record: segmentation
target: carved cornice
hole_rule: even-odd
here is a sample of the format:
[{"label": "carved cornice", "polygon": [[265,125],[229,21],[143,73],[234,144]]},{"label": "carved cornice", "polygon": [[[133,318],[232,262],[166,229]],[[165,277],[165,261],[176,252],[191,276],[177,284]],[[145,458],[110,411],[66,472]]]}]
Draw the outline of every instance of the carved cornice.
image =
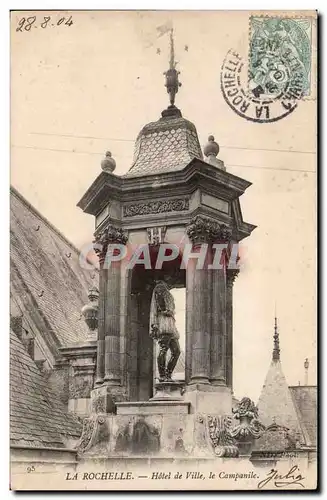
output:
[{"label": "carved cornice", "polygon": [[226,242],[230,241],[232,233],[232,229],[224,224],[220,224],[211,219],[206,218],[202,216],[197,216],[192,219],[186,230],[188,236],[193,243],[200,243],[220,241],[221,242]]},{"label": "carved cornice", "polygon": [[[196,177],[196,184],[198,184],[198,179],[209,184],[214,185],[221,191],[221,196],[229,200],[232,200],[244,193],[251,183],[234,175],[216,168],[201,160],[194,158],[187,167],[179,171],[168,172],[160,174],[160,181],[163,187],[170,187],[175,191],[179,188],[183,188],[192,182]],[[78,206],[87,213],[94,215],[99,211],[99,201],[108,200],[114,194],[118,198],[124,197],[128,201],[129,197],[141,191],[144,193],[153,193],[154,175],[142,175],[131,177],[118,176],[107,172],[102,172],[91,185],[78,203]]]},{"label": "carved cornice", "polygon": [[185,211],[189,210],[189,198],[181,198],[179,199],[161,200],[153,201],[142,203],[136,203],[124,205],[123,209],[123,213],[124,217],[131,217],[162,213],[175,212]]}]

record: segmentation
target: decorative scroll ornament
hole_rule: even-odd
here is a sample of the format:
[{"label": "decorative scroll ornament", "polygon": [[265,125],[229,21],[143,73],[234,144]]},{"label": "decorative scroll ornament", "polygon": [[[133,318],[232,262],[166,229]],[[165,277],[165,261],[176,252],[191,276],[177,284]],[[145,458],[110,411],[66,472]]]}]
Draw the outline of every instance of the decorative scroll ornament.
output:
[{"label": "decorative scroll ornament", "polygon": [[233,417],[225,415],[223,416],[218,415],[218,416],[207,415],[206,420],[206,430],[215,455],[221,457],[237,457],[239,453],[236,443],[235,439],[231,436],[232,418]]},{"label": "decorative scroll ornament", "polygon": [[95,235],[95,238],[93,242],[94,246],[94,252],[99,256],[100,261],[104,261],[106,254],[108,245],[114,243],[121,244],[125,245],[128,240],[128,235],[124,230],[120,228],[110,224],[103,230]]},{"label": "decorative scroll ornament", "polygon": [[109,430],[107,425],[106,420],[103,416],[96,415],[92,415],[89,417],[84,419],[83,426],[82,434],[80,439],[76,446],[79,453],[83,453],[90,450],[94,446],[102,441],[106,441],[109,440]]},{"label": "decorative scroll ornament", "polygon": [[188,236],[193,243],[208,242],[212,242],[217,241],[226,242],[231,239],[232,230],[227,226],[223,224],[220,224],[210,219],[200,216],[196,216],[189,225],[186,230]]},{"label": "decorative scroll ornament", "polygon": [[76,447],[80,452],[84,452],[85,451],[91,446],[92,438],[93,437],[96,425],[97,417],[93,416],[84,419],[83,426],[82,434],[80,440],[77,445]]},{"label": "decorative scroll ornament", "polygon": [[152,201],[145,203],[136,203],[123,206],[123,213],[124,217],[131,217],[169,212],[174,212],[185,211],[189,210],[189,198],[180,198],[182,199],[164,200]]},{"label": "decorative scroll ornament", "polygon": [[241,422],[231,430],[231,436],[237,440],[237,442],[245,442],[252,441],[259,438],[262,434],[266,427],[258,420],[258,410],[254,403],[251,399],[247,397],[243,397],[237,406],[233,411],[235,419],[239,420]]}]

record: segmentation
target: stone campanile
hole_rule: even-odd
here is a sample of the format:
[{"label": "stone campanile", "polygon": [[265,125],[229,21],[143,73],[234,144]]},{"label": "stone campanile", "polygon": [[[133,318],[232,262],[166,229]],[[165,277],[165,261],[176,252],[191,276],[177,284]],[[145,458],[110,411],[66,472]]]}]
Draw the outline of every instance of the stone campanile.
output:
[{"label": "stone campanile", "polygon": [[[136,139],[133,163],[124,176],[113,174],[116,164],[109,151],[101,165],[103,170],[77,204],[83,211],[95,217],[94,248],[99,257],[100,273],[96,379],[92,397],[94,411],[109,413],[120,412],[132,403],[160,407],[160,397],[156,397],[153,364],[153,340],[149,337],[151,295],[158,279],[168,282],[171,287],[186,287],[186,346],[181,346],[185,353],[185,380],[180,382],[181,390],[177,398],[179,407],[184,406],[187,413],[205,412],[231,413],[232,400],[233,350],[233,283],[239,271],[235,266],[229,266],[233,246],[252,233],[255,226],[243,221],[239,198],[251,183],[227,172],[223,161],[217,158],[220,148],[211,135],[202,153],[195,125],[183,117],[181,110],[176,107],[175,100],[180,84],[174,56],[173,36],[171,32],[171,54],[169,68],[165,74],[170,103],[159,119],[144,126]],[[178,255],[159,270],[152,264],[150,269],[140,264],[130,267],[131,257],[141,245],[148,247],[151,263],[155,263],[162,243],[174,245],[178,248]],[[127,246],[126,258],[111,263],[110,267],[105,265],[107,250],[112,243]],[[222,254],[222,265],[217,268],[213,265],[218,244],[224,244],[226,249]],[[197,266],[202,247],[207,248],[203,266]],[[191,257],[186,266],[182,264],[186,246]]]}]

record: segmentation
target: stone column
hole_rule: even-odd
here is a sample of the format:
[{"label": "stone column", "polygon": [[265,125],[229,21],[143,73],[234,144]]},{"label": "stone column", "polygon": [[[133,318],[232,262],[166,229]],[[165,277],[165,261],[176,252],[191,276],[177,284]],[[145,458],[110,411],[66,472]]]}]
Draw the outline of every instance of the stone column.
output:
[{"label": "stone column", "polygon": [[[192,341],[191,352],[192,356],[191,367],[191,378],[190,383],[195,384],[199,383],[204,384],[209,384],[209,343],[210,335],[208,327],[208,312],[209,310],[208,303],[210,295],[209,274],[207,269],[196,269],[196,259],[192,259],[189,270],[193,276],[193,289],[188,291],[189,299],[193,301]],[[197,243],[193,245],[193,253],[200,252],[201,243]],[[189,297],[192,293],[193,298]]]},{"label": "stone column", "polygon": [[[227,241],[226,234],[230,231],[226,226],[206,217],[196,216],[187,228],[187,234],[193,245],[192,253],[199,252],[202,244],[206,244],[206,260],[202,269],[196,269],[197,259],[190,259],[187,268],[187,308],[188,314],[186,336],[188,361],[187,368],[191,367],[190,374],[190,379],[186,387],[187,400],[191,403],[191,414],[197,412],[221,415],[231,413],[232,409],[231,391],[225,384],[225,369],[224,364],[226,360],[224,327],[223,316],[222,312],[225,308],[225,280],[216,273],[212,244],[214,242]],[[214,265],[208,267],[209,263]]]},{"label": "stone column", "polygon": [[212,295],[211,318],[210,360],[210,380],[213,385],[226,385],[226,318],[226,278],[225,266],[221,269],[212,269]]},{"label": "stone column", "polygon": [[235,280],[239,273],[239,270],[235,269],[227,269],[226,278],[226,331],[227,335],[226,354],[226,385],[231,388],[231,391],[233,391],[233,285]]},{"label": "stone column", "polygon": [[209,384],[210,370],[210,347],[211,313],[212,289],[211,283],[212,275],[212,271],[208,269],[208,264],[211,259],[211,241],[217,236],[216,233],[219,226],[212,220],[198,216],[192,220],[186,231],[193,244],[192,251],[193,255],[197,253],[200,255],[202,245],[206,245],[206,258],[204,264],[201,268],[197,269],[197,265],[198,259],[194,258],[189,259],[186,274],[187,276],[186,281],[187,289],[186,293],[187,322],[186,342],[187,348],[187,369],[190,374],[189,384]]},{"label": "stone column", "polygon": [[[117,386],[121,384],[120,363],[120,306],[121,262],[111,262],[109,256],[111,250],[109,245],[116,244],[126,244],[127,239],[127,235],[119,228],[110,225],[100,233],[96,235],[95,244],[96,242],[95,250],[99,256],[100,266],[99,289],[99,313],[98,336],[97,367],[96,385],[103,384],[109,386]],[[115,250],[114,255],[119,252],[119,250]]]}]

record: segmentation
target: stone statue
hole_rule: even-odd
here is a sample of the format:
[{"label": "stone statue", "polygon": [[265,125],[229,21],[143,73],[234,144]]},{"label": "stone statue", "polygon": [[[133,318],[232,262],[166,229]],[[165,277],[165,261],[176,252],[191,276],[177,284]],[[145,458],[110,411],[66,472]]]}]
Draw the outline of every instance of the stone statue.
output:
[{"label": "stone statue", "polygon": [[[163,281],[157,281],[152,295],[150,321],[150,337],[158,341],[159,347],[159,353],[157,358],[157,362],[160,382],[172,380],[172,374],[181,352],[179,342],[179,334],[176,327],[175,320],[175,306],[174,299],[167,284]],[[168,349],[171,355],[166,367],[166,358]]]}]

